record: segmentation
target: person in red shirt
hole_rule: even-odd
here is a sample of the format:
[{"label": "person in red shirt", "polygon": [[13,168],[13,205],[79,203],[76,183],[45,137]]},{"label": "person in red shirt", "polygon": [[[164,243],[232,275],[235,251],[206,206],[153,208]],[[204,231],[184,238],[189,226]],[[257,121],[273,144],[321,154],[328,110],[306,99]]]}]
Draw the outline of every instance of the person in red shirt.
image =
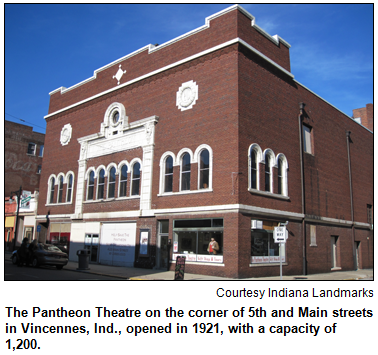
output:
[{"label": "person in red shirt", "polygon": [[217,242],[216,242],[214,238],[211,238],[211,240],[208,246],[207,252],[208,251],[210,255],[216,255],[219,250],[219,246]]}]

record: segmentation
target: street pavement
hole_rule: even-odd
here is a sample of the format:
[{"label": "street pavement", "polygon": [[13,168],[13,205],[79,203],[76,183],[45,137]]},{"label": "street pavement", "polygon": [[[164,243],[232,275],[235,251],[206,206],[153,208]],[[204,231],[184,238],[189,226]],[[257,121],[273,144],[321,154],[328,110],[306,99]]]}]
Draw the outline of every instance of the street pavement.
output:
[{"label": "street pavement", "polygon": [[[168,271],[126,267],[120,267],[96,264],[89,264],[89,270],[78,270],[78,262],[69,261],[63,270],[81,273],[80,279],[82,279],[83,274],[91,274],[121,280],[162,280],[167,281],[174,280],[174,271]],[[307,275],[295,275],[287,276],[283,275],[282,280],[285,281],[299,281],[330,280],[373,280],[373,269],[361,269],[363,270],[349,271],[336,271],[328,273]],[[187,273],[185,273],[184,280],[217,280],[234,281],[238,279],[235,279],[203,275]],[[238,280],[263,281],[269,280],[273,281],[280,280],[280,275],[270,277],[248,278]],[[10,255],[5,254],[5,261],[11,264]],[[57,273],[57,280],[59,280],[59,274]]]}]

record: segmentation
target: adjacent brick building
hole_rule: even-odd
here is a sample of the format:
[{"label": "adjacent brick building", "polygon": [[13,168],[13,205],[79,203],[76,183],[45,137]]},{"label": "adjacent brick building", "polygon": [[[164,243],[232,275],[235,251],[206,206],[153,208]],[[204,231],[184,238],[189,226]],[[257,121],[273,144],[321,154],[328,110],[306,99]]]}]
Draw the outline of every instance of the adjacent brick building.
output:
[{"label": "adjacent brick building", "polygon": [[[36,205],[38,198],[39,185],[44,149],[44,144],[45,134],[34,132],[32,127],[5,120],[4,145],[4,165],[5,169],[4,178],[5,212],[5,250],[12,250],[15,245],[21,244],[22,238],[26,236],[31,240],[35,237],[35,223]],[[14,243],[14,234],[16,230],[16,225],[17,203],[16,199],[12,200],[19,190],[20,187],[31,194],[31,203],[19,213],[17,237],[17,244]]]},{"label": "adjacent brick building", "polygon": [[4,158],[5,174],[4,178],[5,184],[4,196],[9,196],[11,192],[18,190],[21,185],[24,190],[33,192],[39,189],[40,174],[41,170],[45,135],[41,133],[34,132],[32,127],[5,120],[4,128],[5,128],[4,140],[5,154]]},{"label": "adjacent brick building", "polygon": [[[279,274],[279,264],[282,259],[284,274],[302,274],[373,267],[372,207],[373,203],[373,134],[298,82],[290,70],[289,44],[278,36],[271,36],[255,25],[255,18],[238,5],[206,18],[205,25],[159,46],[147,46],[95,71],[94,76],[70,88],[60,88],[51,92],[45,143],[46,147],[41,178],[38,219],[46,230],[46,240],[53,243],[70,243],[70,259],[76,260],[77,249],[88,248],[91,252],[91,261],[107,264],[142,267],[173,268],[177,255],[185,255],[187,272],[233,277],[248,277]],[[287,223],[288,242],[280,247],[273,240],[273,228]],[[209,246],[213,237],[219,247]]]},{"label": "adjacent brick building", "polygon": [[361,124],[367,128],[372,132],[373,132],[373,125],[374,127],[373,120],[373,104],[369,103],[365,107],[353,110],[353,117],[357,122]]}]

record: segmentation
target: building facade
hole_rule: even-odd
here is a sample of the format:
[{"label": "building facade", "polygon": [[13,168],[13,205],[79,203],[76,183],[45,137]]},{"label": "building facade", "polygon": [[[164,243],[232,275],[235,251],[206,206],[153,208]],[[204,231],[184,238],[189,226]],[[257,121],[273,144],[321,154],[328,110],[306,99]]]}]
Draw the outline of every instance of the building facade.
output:
[{"label": "building facade", "polygon": [[373,132],[373,125],[374,127],[373,118],[373,104],[369,103],[365,107],[353,110],[353,117],[357,122],[361,124],[367,128],[372,132]]},{"label": "building facade", "polygon": [[45,135],[38,132],[34,132],[32,127],[5,120],[4,149],[5,154],[4,158],[5,176],[4,174],[5,188],[4,195],[9,197],[12,191],[17,191],[22,186],[23,190],[30,191],[33,193],[39,189],[39,185],[42,161],[44,150],[44,143]]},{"label": "building facade", "polygon": [[[32,127],[5,120],[4,145],[4,184],[5,206],[5,250],[11,251],[15,247],[20,245],[23,238],[27,236],[30,241],[37,237],[35,229],[35,218],[37,211],[38,195],[42,162],[44,151],[44,143],[45,135],[38,132],[34,132]],[[17,211],[18,205],[17,196],[20,192],[20,187],[22,195],[30,197],[28,203],[23,206],[20,203],[20,208],[17,220]],[[14,240],[16,231],[16,223],[18,224],[16,241]]]},{"label": "building facade", "polygon": [[[187,272],[239,278],[278,274],[281,260],[284,274],[302,274],[373,267],[373,234],[369,217],[373,203],[373,134],[296,81],[290,70],[289,44],[278,36],[271,36],[256,25],[254,17],[237,5],[206,18],[205,25],[159,46],[147,46],[95,71],[94,76],[70,88],[60,88],[51,92],[45,141],[46,151],[43,162],[37,221],[46,228],[46,242],[70,244],[70,260],[77,260],[76,251],[83,248],[91,249],[90,261],[112,265],[173,269],[176,256],[185,255]],[[273,242],[273,229],[280,224],[286,224],[289,239],[282,245]]]}]

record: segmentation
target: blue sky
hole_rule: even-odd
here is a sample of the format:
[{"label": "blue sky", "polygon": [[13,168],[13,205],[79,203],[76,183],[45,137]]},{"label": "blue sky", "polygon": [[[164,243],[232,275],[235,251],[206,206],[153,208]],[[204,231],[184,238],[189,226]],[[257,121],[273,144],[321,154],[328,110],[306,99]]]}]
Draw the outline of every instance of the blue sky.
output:
[{"label": "blue sky", "polygon": [[[148,44],[163,43],[203,25],[206,17],[226,8],[231,4],[157,4],[115,4],[111,5],[39,4],[6,4],[5,12],[5,120],[31,125],[35,131],[44,133],[46,125],[44,118],[48,111],[49,93],[62,86],[70,87],[92,76],[95,70]],[[295,79],[351,117],[353,109],[363,107],[368,103],[373,103],[373,5],[336,4],[240,4],[256,18],[256,24],[273,36],[277,34],[291,45],[291,69]]]}]

